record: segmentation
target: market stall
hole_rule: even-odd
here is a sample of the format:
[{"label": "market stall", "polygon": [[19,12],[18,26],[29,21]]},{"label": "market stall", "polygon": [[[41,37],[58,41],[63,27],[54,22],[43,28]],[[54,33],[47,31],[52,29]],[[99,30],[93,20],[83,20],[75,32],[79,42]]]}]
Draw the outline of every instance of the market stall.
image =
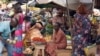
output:
[{"label": "market stall", "polygon": [[[52,9],[56,7],[56,8],[61,8],[61,9],[64,9],[66,12],[67,8],[66,8],[66,3],[62,3],[67,1],[64,0],[63,1],[60,0],[59,1],[58,0],[50,1],[49,2],[48,1],[45,1],[44,3],[42,3],[43,1],[41,1],[41,3],[39,3],[40,2],[39,0],[37,1],[37,4],[34,5],[34,6],[30,6],[30,7],[37,7],[42,9],[40,9],[41,11],[46,9],[43,8],[50,9],[50,8]],[[51,24],[49,24],[48,19],[50,19],[50,18],[45,18],[45,17],[43,18],[45,20],[46,26],[45,26],[45,31],[42,32],[45,32],[45,35],[44,38],[42,38],[46,40],[46,42],[48,42],[51,41],[51,37],[53,33],[53,26]],[[69,40],[67,41],[68,44],[66,48],[71,50],[72,49],[72,46],[71,46],[71,35],[70,34],[66,34],[66,40]],[[40,47],[37,46],[37,43],[38,43],[43,46],[41,43],[39,43],[39,41],[41,41],[40,38],[36,39],[39,40],[38,42],[36,42],[36,46],[35,46],[37,49],[41,49]],[[65,20],[65,22],[68,22]],[[44,49],[44,47],[42,49]],[[52,13],[52,10],[51,10]],[[66,51],[66,50],[63,50]],[[42,14],[42,15],[44,15]],[[51,18],[53,18],[51,17]],[[37,51],[36,52],[37,53]],[[42,53],[44,55],[43,53]],[[70,54],[72,54],[70,53]],[[57,1],[58,1],[58,2]],[[37,54],[36,55],[37,55]]]},{"label": "market stall", "polygon": [[[44,0],[36,0],[35,3],[33,4],[33,6],[30,7],[38,7],[38,8],[42,8],[40,10],[43,9],[44,10],[48,8],[54,9],[53,8],[57,7],[57,8],[61,8],[65,10],[66,14],[65,14],[65,17],[67,15],[67,19],[68,19],[68,21],[65,20],[66,22],[68,22],[70,28],[70,34],[66,34],[66,40],[67,40],[67,44],[69,45],[67,47],[72,50],[72,29],[71,28],[72,28],[72,21],[70,16],[70,14],[69,14],[70,10],[69,9],[76,10],[80,3],[79,0],[75,1],[74,0],[68,0],[68,1],[65,1],[65,0],[46,0],[45,2]],[[46,31],[44,31],[46,36],[43,39],[45,39],[46,40],[46,42],[49,42],[51,40],[51,35],[53,34],[53,26],[52,25],[48,23],[48,18],[45,18],[45,23],[46,23],[46,25],[45,28],[47,28],[45,29]],[[92,22],[94,24],[98,22],[96,21],[96,17],[95,17],[92,15],[91,19],[92,18]],[[91,47],[88,48],[86,47],[86,49],[92,48]],[[93,13],[97,15],[98,13]],[[94,9],[94,6],[93,6],[93,9]],[[91,46],[93,46],[92,44]],[[34,10],[34,9],[31,9]],[[38,10],[38,9],[35,9]],[[51,10],[52,13],[52,10]],[[94,28],[92,29],[93,30]],[[46,8],[44,9],[44,8]],[[92,34],[92,35],[94,35]],[[40,42],[38,41],[38,42]],[[75,4],[75,5],[74,4]],[[74,6],[73,5],[74,5]],[[66,11],[67,11],[67,12]],[[38,13],[39,14],[39,13]],[[51,17],[52,18],[52,17]],[[49,18],[50,19],[50,18]],[[96,29],[95,29],[96,30]],[[91,31],[92,32],[92,31]],[[94,33],[94,32],[93,33]],[[38,39],[39,40],[39,39]],[[40,40],[41,41],[41,40]],[[39,43],[40,44],[40,43]],[[44,49],[44,48],[43,49]]]},{"label": "market stall", "polygon": [[[67,12],[67,16],[69,12],[68,11],[66,7],[69,7],[67,6],[66,5],[66,0],[49,0],[45,1],[41,0],[36,0],[37,4],[34,6],[41,8],[56,8],[54,7],[64,9],[66,13],[66,9],[68,13]],[[67,39],[71,40],[71,36],[70,35],[66,35],[66,37],[69,37]],[[47,25],[48,30],[49,29],[48,31],[47,29],[47,33],[49,30],[51,31],[48,27],[50,27],[50,24],[49,26]],[[69,43],[71,42],[69,41],[68,41]],[[70,19],[69,17],[68,20]],[[51,29],[53,29],[52,27]],[[66,22],[67,22],[67,21],[66,20]],[[70,24],[70,23],[69,22],[69,24]]]}]

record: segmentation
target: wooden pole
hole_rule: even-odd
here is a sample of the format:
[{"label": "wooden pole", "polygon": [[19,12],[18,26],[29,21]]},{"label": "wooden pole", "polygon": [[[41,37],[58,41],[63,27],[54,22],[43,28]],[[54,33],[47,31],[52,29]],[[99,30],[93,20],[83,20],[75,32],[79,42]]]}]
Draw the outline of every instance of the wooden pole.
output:
[{"label": "wooden pole", "polygon": [[70,25],[68,26],[70,27],[71,39],[72,50],[73,52],[73,43],[72,36],[73,38],[72,34],[73,36],[72,31],[72,24],[70,16],[69,12],[70,14],[69,7],[68,0],[66,0],[66,5],[67,11],[66,9],[67,15],[67,17]]},{"label": "wooden pole", "polygon": [[[95,0],[92,1],[93,6],[92,7],[92,12],[95,6]],[[92,19],[93,17],[93,12],[92,14]]]},{"label": "wooden pole", "polygon": [[27,8],[28,10],[27,4],[28,0],[26,0],[26,17],[27,15]]}]

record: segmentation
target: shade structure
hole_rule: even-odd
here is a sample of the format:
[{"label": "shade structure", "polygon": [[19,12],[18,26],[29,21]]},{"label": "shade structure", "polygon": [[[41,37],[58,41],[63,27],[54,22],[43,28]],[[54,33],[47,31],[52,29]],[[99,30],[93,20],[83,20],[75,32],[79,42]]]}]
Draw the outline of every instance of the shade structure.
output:
[{"label": "shade structure", "polygon": [[35,7],[44,8],[58,8],[65,9],[67,8],[60,5],[53,2],[49,2],[51,3],[41,4],[36,4]]},{"label": "shade structure", "polygon": [[[67,9],[76,10],[76,8],[77,8],[79,4],[79,0],[45,0],[47,1],[41,0],[36,0],[36,2],[37,2],[35,6],[37,7],[44,8],[52,7],[65,8],[63,9],[67,8],[67,7],[66,3],[68,3],[69,8]],[[66,1],[67,1],[68,2],[66,2]]]},{"label": "shade structure", "polygon": [[36,6],[34,7],[45,8],[52,8],[50,7],[55,8],[53,7],[65,8],[66,7],[66,3],[65,2],[63,3],[62,1],[67,1],[65,0],[57,0],[59,1],[55,0],[38,0],[34,1],[30,1],[28,4],[29,7]]},{"label": "shade structure", "polygon": [[[36,5],[37,7],[41,7],[42,9],[43,7],[53,7],[53,6],[56,7],[55,5],[60,5],[60,7],[67,7],[66,3],[68,3],[68,7],[69,7],[69,9],[71,9],[71,10],[76,10],[77,8],[80,5],[80,3],[87,3],[88,4],[88,3],[92,3],[93,1],[91,2],[91,0],[88,0],[88,1],[86,0],[81,1],[81,0],[36,0],[37,3],[36,4],[38,4],[38,5]],[[66,1],[68,1],[66,2]],[[39,5],[39,4],[41,4]],[[54,5],[54,4],[56,4]],[[53,5],[52,5],[53,4]],[[59,7],[59,6],[58,6]]]}]

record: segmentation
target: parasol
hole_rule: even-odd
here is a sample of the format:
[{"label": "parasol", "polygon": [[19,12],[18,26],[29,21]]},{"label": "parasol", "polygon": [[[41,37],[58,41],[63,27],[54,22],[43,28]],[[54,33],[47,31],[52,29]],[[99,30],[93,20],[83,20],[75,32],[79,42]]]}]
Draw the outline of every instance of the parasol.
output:
[{"label": "parasol", "polygon": [[[47,1],[41,0],[38,0],[34,1],[35,6],[34,4],[35,7],[43,8],[47,8],[50,7],[48,8],[52,7],[65,8],[63,9],[67,8],[66,5],[66,3],[68,3],[69,7],[69,9],[73,10],[77,10],[76,9],[80,3],[79,4],[79,0],[45,0]],[[66,1],[67,1],[68,2],[66,2]]]},{"label": "parasol", "polygon": [[38,2],[35,6],[35,7],[44,8],[56,8],[54,7],[59,8],[65,9],[66,8],[62,6],[58,4],[57,4],[54,2],[48,2],[50,3],[42,4],[38,4]]},{"label": "parasol", "polygon": [[45,8],[56,8],[54,7],[61,8],[66,8],[66,4],[63,2],[67,0],[49,0],[43,1],[45,0],[33,0],[35,1],[30,1],[28,4],[29,7],[36,6],[34,7]]}]

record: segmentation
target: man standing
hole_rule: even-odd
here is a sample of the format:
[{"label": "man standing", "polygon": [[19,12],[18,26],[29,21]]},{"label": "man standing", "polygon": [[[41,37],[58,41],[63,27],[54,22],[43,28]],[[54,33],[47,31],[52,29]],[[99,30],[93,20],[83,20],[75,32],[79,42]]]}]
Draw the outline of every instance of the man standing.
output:
[{"label": "man standing", "polygon": [[7,49],[8,55],[8,56],[12,56],[12,49],[11,51],[12,47],[8,42],[7,44],[7,40],[9,37],[10,33],[10,29],[9,22],[0,22],[0,56],[2,56],[2,52],[4,47]]}]

